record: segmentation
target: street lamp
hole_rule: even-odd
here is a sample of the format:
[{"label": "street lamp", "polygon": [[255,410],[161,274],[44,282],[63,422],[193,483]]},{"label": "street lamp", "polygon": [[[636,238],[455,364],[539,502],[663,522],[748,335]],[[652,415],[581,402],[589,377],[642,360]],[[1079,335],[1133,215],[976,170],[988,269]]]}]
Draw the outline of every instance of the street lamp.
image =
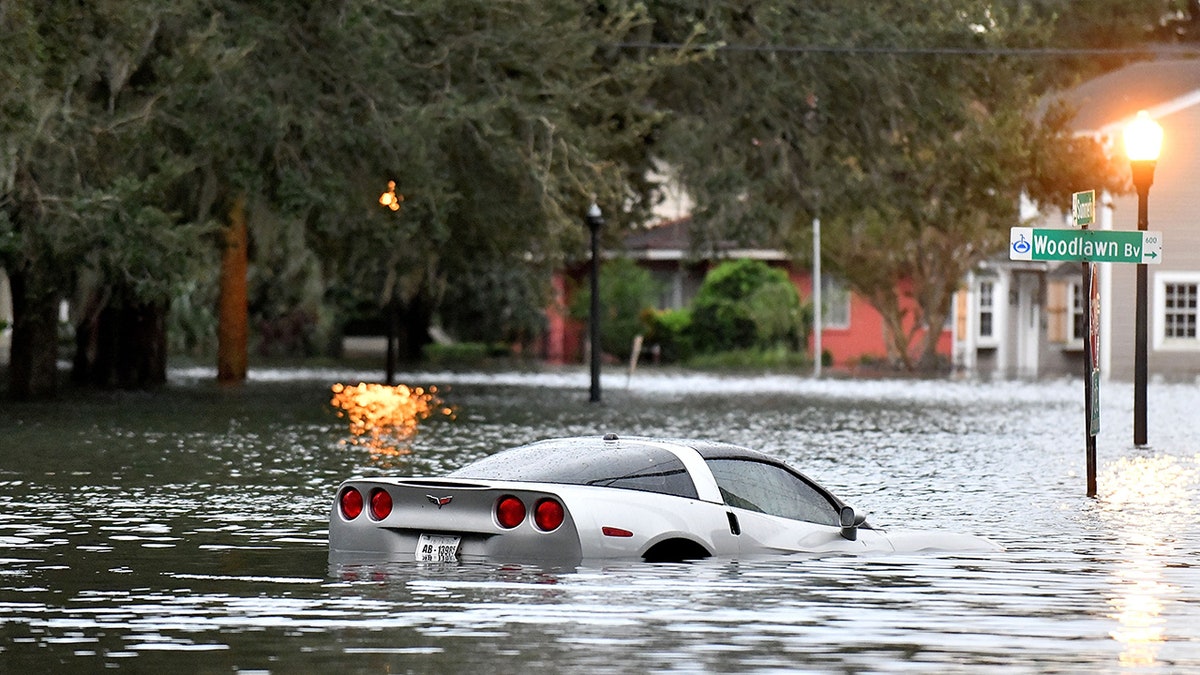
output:
[{"label": "street lamp", "polygon": [[[1155,167],[1161,148],[1163,136],[1163,129],[1144,110],[1138,112],[1137,117],[1124,129],[1124,137],[1126,153],[1130,161],[1132,178],[1138,197],[1138,231],[1148,230],[1148,194],[1153,181]],[[1141,447],[1147,445],[1147,327],[1148,321],[1147,302],[1147,264],[1137,264],[1136,276],[1135,343],[1134,392],[1134,444]]]},{"label": "street lamp", "polygon": [[[398,308],[395,296],[395,288],[388,288],[389,297],[386,307],[386,349],[385,366],[386,384],[390,386],[395,385],[395,375],[398,353],[397,337],[398,329]],[[395,192],[396,182],[390,179],[387,184],[387,190],[380,195],[377,203],[393,212],[399,212],[405,195]]]},{"label": "street lamp", "polygon": [[604,222],[601,210],[596,203],[592,203],[586,214],[585,222],[590,231],[591,239],[590,289],[591,289],[589,318],[590,344],[590,370],[591,380],[589,398],[590,403],[601,401],[600,380],[600,359],[601,355],[599,321],[600,312],[599,287],[598,233]]}]

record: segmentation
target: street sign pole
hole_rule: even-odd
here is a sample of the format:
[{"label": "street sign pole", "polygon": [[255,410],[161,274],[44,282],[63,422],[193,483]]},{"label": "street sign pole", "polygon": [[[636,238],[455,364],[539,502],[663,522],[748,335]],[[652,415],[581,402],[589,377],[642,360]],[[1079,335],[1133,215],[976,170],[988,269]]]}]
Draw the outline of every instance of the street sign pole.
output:
[{"label": "street sign pole", "polygon": [[1086,467],[1087,473],[1087,497],[1097,496],[1096,460],[1096,438],[1099,432],[1100,416],[1100,399],[1099,336],[1100,312],[1098,275],[1095,263],[1085,262],[1082,265],[1082,287],[1087,293],[1085,320],[1084,371]]},{"label": "street sign pole", "polygon": [[[1139,212],[1139,231],[1088,230],[1094,220],[1095,192],[1074,193],[1072,203],[1072,223],[1083,229],[1013,227],[1010,231],[1009,259],[1015,261],[1073,261],[1082,263],[1082,287],[1088,294],[1086,317],[1087,335],[1084,361],[1088,497],[1096,496],[1096,478],[1095,439],[1099,426],[1099,302],[1096,263],[1105,262],[1138,264],[1140,294],[1144,291],[1145,265],[1161,263],[1163,240],[1162,232],[1145,230],[1143,212]],[[1144,421],[1139,428],[1138,405],[1144,406],[1144,396],[1135,388],[1135,443],[1144,443]],[[1145,302],[1138,302],[1136,321],[1140,331],[1145,327]],[[1139,375],[1135,367],[1135,385]]]},{"label": "street sign pole", "polygon": [[[1084,374],[1085,414],[1085,440],[1087,497],[1097,496],[1096,464],[1096,437],[1099,432],[1100,406],[1099,391],[1100,380],[1099,359],[1099,316],[1100,310],[1098,277],[1095,263],[1085,259],[1081,264],[1081,292],[1086,292],[1085,315]],[[1072,216],[1074,225],[1085,232],[1094,222],[1095,190],[1072,194]]]}]

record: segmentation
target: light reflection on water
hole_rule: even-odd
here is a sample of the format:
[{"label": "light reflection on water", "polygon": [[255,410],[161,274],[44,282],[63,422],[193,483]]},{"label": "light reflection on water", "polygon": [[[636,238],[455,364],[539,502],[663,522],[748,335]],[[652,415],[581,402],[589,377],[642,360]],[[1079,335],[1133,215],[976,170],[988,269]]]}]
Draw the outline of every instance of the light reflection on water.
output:
[{"label": "light reflection on water", "polygon": [[[305,671],[647,671],[986,672],[1176,672],[1200,669],[1200,576],[1196,573],[1198,465],[1194,413],[1200,401],[1196,387],[1152,385],[1149,450],[1129,447],[1131,405],[1115,383],[1105,388],[1098,499],[1083,497],[1082,390],[1074,383],[863,382],[652,374],[606,381],[604,405],[586,403],[586,374],[417,374],[412,386],[435,385],[458,419],[425,419],[407,454],[382,461],[364,448],[343,445],[347,430],[328,405],[329,386],[355,374],[272,371],[233,394],[206,384],[211,374],[177,373],[172,387],[158,396],[124,395],[4,409],[0,429],[0,671],[101,668]],[[328,567],[325,544],[327,510],[338,480],[355,473],[441,473],[500,448],[549,436],[604,433],[699,436],[746,444],[789,459],[867,514],[876,526],[941,528],[987,535],[1007,547],[991,556],[778,557],[685,565],[587,564],[577,569],[472,564],[449,567],[418,563]]]}]

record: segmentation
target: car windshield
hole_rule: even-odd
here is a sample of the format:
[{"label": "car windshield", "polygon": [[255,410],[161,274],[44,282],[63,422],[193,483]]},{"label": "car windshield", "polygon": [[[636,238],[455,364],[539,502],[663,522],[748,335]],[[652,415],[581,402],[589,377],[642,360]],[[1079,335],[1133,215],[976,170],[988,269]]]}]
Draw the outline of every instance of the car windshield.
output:
[{"label": "car windshield", "polygon": [[835,526],[841,524],[836,506],[823,493],[796,474],[776,465],[760,461],[740,459],[715,459],[705,459],[727,505],[791,519]]},{"label": "car windshield", "polygon": [[502,480],[610,487],[651,492],[698,499],[697,490],[683,463],[669,450],[640,443],[617,443],[575,439],[572,443],[539,443],[512,449],[490,456],[450,473],[450,477],[469,479]]}]

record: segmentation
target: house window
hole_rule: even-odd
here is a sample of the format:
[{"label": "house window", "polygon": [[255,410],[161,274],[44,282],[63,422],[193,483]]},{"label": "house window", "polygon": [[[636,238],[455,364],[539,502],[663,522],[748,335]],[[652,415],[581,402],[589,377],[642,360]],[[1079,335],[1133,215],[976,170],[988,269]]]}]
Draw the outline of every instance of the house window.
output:
[{"label": "house window", "polygon": [[978,336],[982,339],[995,339],[995,297],[996,285],[994,281],[988,280],[981,280],[978,285]]},{"label": "house window", "polygon": [[822,323],[825,328],[837,328],[844,329],[850,327],[850,293],[848,288],[842,280],[828,275],[822,275],[821,281],[822,291]]},{"label": "house window", "polygon": [[1190,272],[1170,272],[1157,274],[1155,280],[1155,348],[1170,350],[1200,350],[1200,285],[1200,273]]},{"label": "house window", "polygon": [[1197,339],[1197,297],[1198,283],[1164,283],[1164,338],[1169,339],[1181,338],[1186,339]]}]

